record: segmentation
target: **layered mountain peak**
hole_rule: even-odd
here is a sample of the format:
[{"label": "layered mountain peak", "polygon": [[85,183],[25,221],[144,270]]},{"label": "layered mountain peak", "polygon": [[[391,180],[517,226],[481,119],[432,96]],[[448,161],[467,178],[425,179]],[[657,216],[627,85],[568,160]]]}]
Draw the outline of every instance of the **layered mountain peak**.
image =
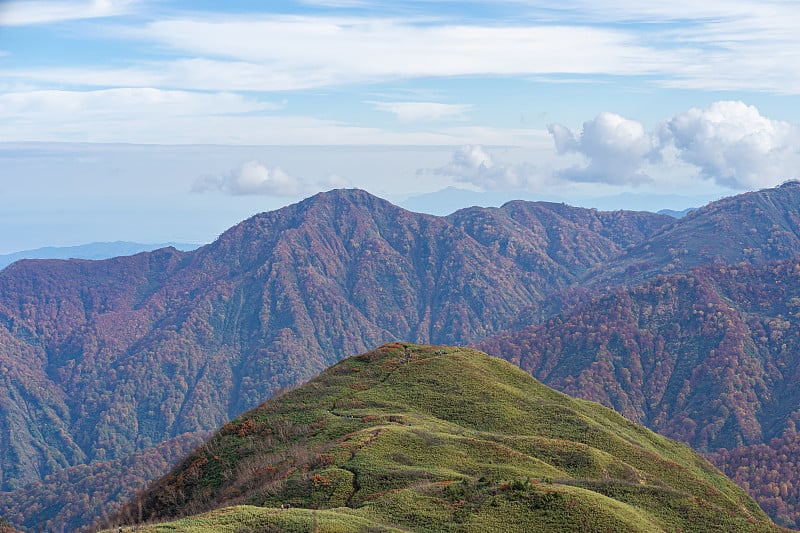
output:
[{"label": "layered mountain peak", "polygon": [[[437,217],[410,212],[359,189],[337,189],[319,193],[300,202],[271,212],[260,213],[240,223],[222,234],[215,242],[208,246],[205,255],[217,261],[222,257],[239,262],[241,268],[249,269],[266,260],[277,246],[287,254],[298,247],[311,248],[315,253],[349,257],[367,242],[385,238],[389,240],[398,231],[405,235],[413,236],[413,230],[422,231],[429,225],[440,227],[447,224]],[[403,243],[395,243],[402,249]]]}]

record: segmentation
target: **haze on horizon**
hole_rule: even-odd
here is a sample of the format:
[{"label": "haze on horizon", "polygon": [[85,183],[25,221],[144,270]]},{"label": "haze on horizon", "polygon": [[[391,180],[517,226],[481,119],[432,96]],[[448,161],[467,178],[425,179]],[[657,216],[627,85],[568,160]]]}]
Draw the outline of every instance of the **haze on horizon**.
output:
[{"label": "haze on horizon", "polygon": [[431,198],[490,205],[516,198],[556,200],[587,207],[679,210],[740,192],[774,186],[797,176],[800,160],[800,14],[792,2],[747,0],[637,4],[612,0],[457,2],[448,1],[294,0],[234,3],[128,0],[10,0],[0,6],[0,134],[0,253],[52,245],[65,246],[97,241],[206,242],[240,220],[336,187],[359,187],[401,205],[410,198],[452,188],[471,192]]}]

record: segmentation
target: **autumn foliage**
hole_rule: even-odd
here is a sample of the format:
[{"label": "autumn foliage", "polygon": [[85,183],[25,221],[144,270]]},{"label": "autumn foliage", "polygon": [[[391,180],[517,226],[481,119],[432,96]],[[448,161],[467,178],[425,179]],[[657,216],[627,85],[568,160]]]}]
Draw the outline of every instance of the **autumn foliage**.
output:
[{"label": "autumn foliage", "polygon": [[746,489],[759,503],[764,510],[778,523],[793,528],[800,528],[800,435],[793,434],[782,438],[773,439],[769,442],[730,450],[723,449],[708,455],[709,459],[739,485]]},{"label": "autumn foliage", "polygon": [[[797,297],[794,268],[800,245],[800,184],[792,184],[717,201],[678,221],[655,213],[603,212],[544,202],[511,202],[500,208],[469,208],[442,218],[408,212],[362,191],[330,191],[274,212],[258,214],[225,232],[215,242],[190,253],[167,249],[104,261],[21,261],[0,271],[0,487],[12,499],[42,489],[41,501],[51,501],[45,479],[58,480],[72,468],[91,465],[113,466],[172,438],[214,429],[278,391],[302,383],[341,358],[392,340],[465,345],[489,337],[485,345],[560,389],[602,401],[632,418],[705,451],[759,444],[791,434],[799,398],[788,384],[796,381]],[[100,510],[83,508],[69,490],[43,514],[51,517],[76,504],[89,522]],[[525,328],[522,334],[492,335]]]}]

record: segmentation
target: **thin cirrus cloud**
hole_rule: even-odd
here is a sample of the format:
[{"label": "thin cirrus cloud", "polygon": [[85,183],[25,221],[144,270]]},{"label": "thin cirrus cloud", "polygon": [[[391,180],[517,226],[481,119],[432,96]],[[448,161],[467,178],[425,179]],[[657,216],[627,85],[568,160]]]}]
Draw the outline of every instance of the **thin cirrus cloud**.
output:
[{"label": "thin cirrus cloud", "polygon": [[703,109],[693,108],[659,124],[655,131],[647,132],[639,122],[606,112],[585,123],[579,134],[560,124],[550,124],[549,129],[557,151],[561,155],[575,153],[583,156],[585,165],[569,167],[558,174],[561,178],[571,181],[599,182],[618,185],[635,185],[652,180],[646,169],[665,164],[667,154],[694,167],[699,177],[725,187],[739,190],[763,186],[771,186],[794,177],[800,160],[800,129],[794,125],[762,116],[756,107],[747,105],[739,101],[718,101]]},{"label": "thin cirrus cloud", "polygon": [[454,120],[459,121],[466,120],[468,111],[471,107],[470,105],[454,104],[448,104],[432,102],[383,102],[369,101],[368,103],[372,105],[374,109],[390,113],[394,115],[400,122],[406,123],[428,121]]},{"label": "thin cirrus cloud", "polygon": [[784,0],[709,0],[705,2],[698,2],[691,0],[675,0],[671,2],[631,2],[627,0],[540,0],[536,5],[541,9],[547,9],[557,12],[567,12],[573,14],[581,22],[605,22],[612,21],[661,23],[675,21],[698,20],[718,21],[733,17],[754,14],[758,12],[769,12],[774,8],[786,13],[791,12],[791,7]]},{"label": "thin cirrus cloud", "polygon": [[21,1],[17,0],[6,2],[0,6],[0,25],[11,26],[21,26],[47,24],[75,20],[112,17],[126,15],[132,13],[140,2],[133,0],[97,0],[76,2],[72,1]]},{"label": "thin cirrus cloud", "polygon": [[[279,91],[429,77],[501,75],[505,76],[576,75],[649,76],[649,82],[666,87],[757,90],[785,94],[800,94],[800,70],[786,67],[800,63],[800,42],[796,37],[800,22],[800,12],[792,2],[742,0],[698,2],[683,0],[668,3],[576,0],[528,2],[508,0],[500,4],[517,7],[520,24],[467,22],[452,14],[432,19],[382,18],[371,15],[356,16],[251,14],[246,16],[177,12],[168,17],[152,13],[149,21],[124,19],[119,23],[93,27],[100,37],[133,41],[139,46],[157,47],[163,59],[147,61],[133,57],[113,65],[79,66],[59,68],[21,67],[2,69],[0,76],[8,79],[102,87],[154,87],[222,91],[228,90]],[[139,10],[143,4],[130,0],[96,0],[92,2],[7,2],[0,7],[0,25],[29,24],[120,15]],[[308,2],[313,5],[335,7],[371,7],[372,1]]]},{"label": "thin cirrus cloud", "polygon": [[[454,22],[452,18],[425,20],[368,16],[278,15],[254,14],[246,18],[195,13],[151,20],[139,25],[130,21],[104,29],[107,35],[146,44],[172,55],[158,61],[129,61],[125,66],[5,69],[2,76],[44,82],[115,87],[126,86],[155,86],[203,90],[289,90],[413,78],[488,75],[523,76],[562,74],[577,75],[650,76],[650,82],[661,86],[704,89],[745,89],[787,94],[800,94],[800,71],[785,66],[800,63],[800,42],[796,38],[800,13],[791,2],[742,0],[727,2],[632,3],[615,0],[592,2],[575,0],[563,2],[538,2],[535,8],[524,2],[505,2],[533,13],[518,24],[489,24]],[[72,5],[73,17],[117,14],[133,8],[134,2],[91,2],[91,9],[80,10],[78,3],[43,3],[52,6]],[[13,20],[48,20],[69,14],[17,7],[27,3],[11,1],[0,13]]]},{"label": "thin cirrus cloud", "polygon": [[800,77],[796,69],[786,67],[800,63],[800,41],[796,38],[800,24],[800,13],[795,3],[782,0],[710,0],[706,2],[679,0],[672,2],[631,2],[623,0],[606,0],[599,2],[588,0],[569,0],[562,2],[546,2],[556,12],[569,13],[577,23],[599,24],[644,23],[649,29],[641,34],[641,40],[661,50],[681,43],[685,59],[664,67],[672,75],[658,79],[659,84],[666,87],[707,90],[753,90],[784,94],[800,94]]},{"label": "thin cirrus cloud", "polygon": [[[409,20],[366,18],[341,18],[314,16],[274,16],[261,19],[217,22],[189,19],[156,21],[130,36],[152,41],[181,52],[213,57],[224,57],[288,67],[292,70],[317,69],[345,79],[349,77],[390,78],[409,76],[443,76],[486,73],[525,74],[537,72],[606,72],[643,73],[642,68],[657,62],[648,55],[655,52],[645,47],[635,47],[625,32],[593,27],[537,25],[507,26],[449,25],[416,24]],[[270,42],[282,42],[284,47],[264,46],[264,35],[270,35]]]},{"label": "thin cirrus cloud", "polygon": [[134,88],[167,87],[193,91],[216,91],[220,92],[237,91],[286,91],[301,88],[332,86],[335,82],[327,72],[306,72],[301,76],[264,64],[243,61],[211,59],[199,57],[161,61],[148,61],[138,62],[134,65],[101,69],[73,66],[43,68],[20,68],[1,71],[10,80],[23,80],[46,85],[52,84],[89,87]]},{"label": "thin cirrus cloud", "polygon": [[137,113],[169,115],[194,114],[202,110],[208,113],[239,113],[280,109],[280,104],[258,101],[233,93],[202,93],[151,88],[117,88],[91,91],[45,90],[0,94],[0,101],[6,120],[10,117],[24,113],[39,120],[52,116],[60,120],[72,116],[83,116],[92,115],[107,116],[111,113],[125,112],[127,108],[136,107]]},{"label": "thin cirrus cloud", "polygon": [[[430,77],[434,78],[467,75],[521,75],[550,73],[638,75],[659,73],[662,65],[676,60],[680,55],[673,51],[661,51],[638,45],[624,32],[604,28],[540,25],[519,26],[425,25],[394,19],[347,19],[317,16],[272,16],[218,21],[186,18],[154,21],[142,27],[115,28],[116,37],[147,42],[173,53],[173,57],[160,61],[131,63],[123,67],[107,68],[80,67],[7,69],[2,72],[6,77],[28,79],[41,83],[65,83],[89,86],[151,86],[203,90],[245,90],[260,91],[305,89],[346,84]],[[271,43],[281,42],[281,46],[265,46],[264,37],[268,35]]]},{"label": "thin cirrus cloud", "polygon": [[[90,91],[43,90],[0,94],[0,111],[4,118],[0,125],[0,140],[59,140],[143,142],[153,142],[160,139],[153,134],[153,123],[161,124],[160,128],[173,134],[173,140],[198,139],[198,125],[204,123],[208,125],[254,113],[258,114],[280,109],[280,104],[257,100],[233,93],[204,93],[146,88],[116,88]],[[171,129],[182,125],[187,126],[182,133]]]},{"label": "thin cirrus cloud", "polygon": [[364,145],[387,144],[460,144],[480,138],[497,138],[509,143],[516,138],[513,131],[489,129],[442,132],[399,132],[320,118],[282,114],[285,104],[259,100],[240,94],[228,92],[209,93],[141,88],[121,88],[90,91],[46,90],[0,94],[0,142],[21,141],[40,141],[119,142],[153,144],[265,144],[280,145],[303,144],[333,145],[352,144]]}]

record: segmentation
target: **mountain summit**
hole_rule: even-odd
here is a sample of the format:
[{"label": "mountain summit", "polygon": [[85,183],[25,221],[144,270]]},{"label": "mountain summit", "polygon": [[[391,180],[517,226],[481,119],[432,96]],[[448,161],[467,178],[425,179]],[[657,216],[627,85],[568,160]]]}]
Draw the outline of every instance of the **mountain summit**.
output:
[{"label": "mountain summit", "polygon": [[224,425],[220,431],[126,509],[123,520],[150,521],[218,509],[205,517],[173,525],[179,529],[198,527],[214,528],[215,520],[268,531],[337,523],[337,531],[628,531],[779,531],[745,493],[684,445],[659,436],[594,403],[574,399],[545,387],[511,364],[470,349],[394,343],[338,363],[307,384]]}]

